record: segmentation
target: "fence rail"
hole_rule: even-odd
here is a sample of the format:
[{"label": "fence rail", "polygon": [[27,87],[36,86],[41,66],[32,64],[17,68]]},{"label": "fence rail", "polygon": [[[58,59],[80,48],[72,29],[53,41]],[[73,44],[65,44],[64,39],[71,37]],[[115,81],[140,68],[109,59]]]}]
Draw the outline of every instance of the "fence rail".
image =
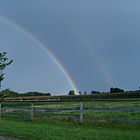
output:
[{"label": "fence rail", "polygon": [[30,97],[26,96],[28,97],[20,97],[12,98],[14,97],[0,98],[1,103],[2,102],[71,102],[80,101],[78,102],[83,101],[92,101],[105,102],[103,101],[108,102],[122,102],[126,101],[124,102],[135,101],[140,101],[140,98],[132,98],[124,99],[126,98],[122,99],[118,98],[114,99],[110,98],[110,99],[101,98],[103,99],[94,98],[90,99],[92,98],[87,98],[81,99],[83,98],[79,98],[73,99],[75,98],[69,99],[61,98],[61,96],[28,96]]},{"label": "fence rail", "polygon": [[93,118],[89,118],[89,120],[103,121],[108,121],[121,122],[140,122],[140,119],[134,118],[99,118],[95,117]]},{"label": "fence rail", "polygon": [[[82,123],[83,122],[85,118],[84,115],[84,111],[90,110],[91,111],[111,111],[116,112],[114,111],[129,112],[140,112],[140,108],[130,108],[118,107],[114,108],[104,107],[84,107],[84,106],[83,102],[80,102],[80,106],[79,107],[63,108],[62,107],[56,108],[38,107],[33,105],[33,103],[32,102],[30,106],[18,107],[2,107],[0,103],[0,120],[2,116],[14,116],[18,117],[23,116],[30,117],[31,121],[34,117],[44,116],[46,117],[50,116],[55,116],[62,117],[60,116],[67,117],[78,117],[80,122]],[[140,122],[140,118],[106,118],[92,117],[88,117],[88,120],[93,120],[100,121],[98,120],[106,121],[110,121],[127,122]],[[28,114],[19,115],[15,114],[6,114],[6,112],[15,111],[17,110],[24,111],[28,111]],[[60,113],[62,114],[52,113],[54,114],[47,113],[43,115],[41,114],[35,114],[36,111],[53,111],[63,111]],[[73,112],[73,114],[68,114],[62,113],[64,111],[78,111],[80,112],[76,114]]]},{"label": "fence rail", "polygon": [[91,110],[104,111],[131,111],[140,112],[140,108],[105,108],[107,107],[100,108],[96,107],[98,108],[94,107],[85,107],[84,110]]}]

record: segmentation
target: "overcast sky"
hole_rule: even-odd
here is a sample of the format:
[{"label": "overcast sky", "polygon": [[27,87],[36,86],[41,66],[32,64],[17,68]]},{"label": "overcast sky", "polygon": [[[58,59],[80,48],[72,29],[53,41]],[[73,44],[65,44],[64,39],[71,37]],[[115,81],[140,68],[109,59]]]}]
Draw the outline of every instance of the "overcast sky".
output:
[{"label": "overcast sky", "polygon": [[8,52],[8,57],[14,59],[14,63],[5,70],[5,79],[3,82],[3,89],[8,88],[15,91],[24,92],[31,91],[52,92],[56,94],[66,94],[72,88],[65,76],[62,72],[49,56],[41,48],[38,44],[23,32],[19,30],[12,24],[8,21],[10,21],[21,27],[50,49],[52,53],[61,63],[75,82],[80,91],[92,91],[90,90],[108,91],[111,86],[119,87],[128,90],[138,89],[140,82],[140,35],[140,0],[69,0],[26,0],[22,1],[16,0],[11,1],[9,0],[0,0],[0,17],[6,17],[4,18],[0,18],[0,51],[4,51]]}]

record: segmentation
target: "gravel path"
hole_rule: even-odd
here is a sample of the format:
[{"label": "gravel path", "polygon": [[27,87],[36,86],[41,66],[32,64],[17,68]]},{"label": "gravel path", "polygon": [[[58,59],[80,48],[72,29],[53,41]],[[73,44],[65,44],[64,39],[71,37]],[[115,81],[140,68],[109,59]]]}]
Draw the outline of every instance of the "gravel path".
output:
[{"label": "gravel path", "polygon": [[20,139],[6,137],[0,136],[0,140],[18,140]]}]

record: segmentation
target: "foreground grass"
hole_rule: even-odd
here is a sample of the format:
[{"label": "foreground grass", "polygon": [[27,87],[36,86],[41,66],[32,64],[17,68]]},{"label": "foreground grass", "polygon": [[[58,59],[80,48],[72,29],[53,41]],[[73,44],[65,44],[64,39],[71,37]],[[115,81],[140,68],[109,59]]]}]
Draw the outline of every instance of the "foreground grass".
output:
[{"label": "foreground grass", "polygon": [[107,122],[89,123],[80,124],[76,122],[72,121],[68,122],[69,121],[51,120],[36,120],[32,121],[16,119],[2,119],[0,122],[0,135],[3,135],[15,137],[25,140],[76,140],[139,140],[140,138],[140,124],[130,123],[111,123]]}]

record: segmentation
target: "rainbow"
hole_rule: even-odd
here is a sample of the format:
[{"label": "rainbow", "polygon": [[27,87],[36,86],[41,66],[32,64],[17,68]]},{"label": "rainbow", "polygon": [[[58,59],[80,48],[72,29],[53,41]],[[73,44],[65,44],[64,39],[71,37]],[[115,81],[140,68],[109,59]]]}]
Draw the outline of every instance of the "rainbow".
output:
[{"label": "rainbow", "polygon": [[106,83],[106,84],[108,87],[109,88],[113,85],[111,80],[108,74],[106,69],[105,68],[105,67],[102,62],[101,62],[99,58],[96,54],[95,50],[91,49],[94,47],[91,47],[91,45],[88,40],[81,32],[76,29],[75,28],[75,33],[77,37],[81,42],[88,52],[88,53],[91,57],[91,59],[95,62],[103,77]]},{"label": "rainbow", "polygon": [[79,95],[79,90],[75,83],[73,79],[70,75],[66,69],[61,63],[57,57],[53,55],[53,54],[46,45],[45,45],[32,34],[29,32],[24,28],[18,24],[16,23],[12,20],[11,19],[4,16],[0,15],[0,20],[4,21],[6,23],[11,25],[17,30],[23,33],[29,38],[38,46],[50,57],[60,70],[63,74],[67,80],[70,85],[72,89],[73,90],[74,90],[76,95]]},{"label": "rainbow", "polygon": [[[72,26],[69,22],[65,22],[66,25],[72,29],[75,34],[76,38],[78,38],[83,46],[84,47],[85,47],[88,52],[88,54],[89,54],[91,58],[94,62],[98,68],[101,73],[103,77],[105,82],[106,82],[107,87],[110,88],[113,84],[109,75],[105,67],[105,66],[99,57],[98,55],[97,57],[97,55],[94,48],[91,45],[88,39],[84,35],[81,31],[82,30],[78,30],[79,27],[75,24],[76,25],[72,24]],[[62,18],[60,19],[63,20],[63,16],[59,14],[60,15],[56,15],[60,17],[58,18]]]}]

